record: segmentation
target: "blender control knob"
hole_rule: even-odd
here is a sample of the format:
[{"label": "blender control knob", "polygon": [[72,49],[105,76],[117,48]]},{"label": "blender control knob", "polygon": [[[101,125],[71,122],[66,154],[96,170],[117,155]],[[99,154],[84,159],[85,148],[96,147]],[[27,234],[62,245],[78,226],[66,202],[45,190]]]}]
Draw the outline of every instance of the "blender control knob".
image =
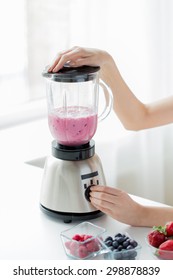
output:
[{"label": "blender control knob", "polygon": [[93,186],[96,186],[93,184],[91,185],[89,185],[86,189],[84,194],[85,194],[86,201],[87,199],[90,203],[90,192],[91,192],[90,188]]}]

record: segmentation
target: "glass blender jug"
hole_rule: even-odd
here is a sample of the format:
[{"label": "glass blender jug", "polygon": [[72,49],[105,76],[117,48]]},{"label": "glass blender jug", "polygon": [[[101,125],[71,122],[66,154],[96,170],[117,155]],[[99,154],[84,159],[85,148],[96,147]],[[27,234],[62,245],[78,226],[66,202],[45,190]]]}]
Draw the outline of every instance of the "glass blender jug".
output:
[{"label": "glass blender jug", "polygon": [[[47,214],[62,219],[65,223],[74,221],[72,220],[91,219],[104,215],[101,211],[95,208],[90,202],[90,190],[91,186],[98,185],[104,186],[106,183],[105,177],[101,161],[99,157],[95,152],[95,142],[92,138],[96,131],[98,120],[104,119],[109,113],[112,107],[112,97],[111,93],[104,83],[99,80],[99,71],[100,67],[83,66],[78,68],[63,67],[58,73],[50,73],[44,72],[43,75],[46,79],[49,128],[54,139],[52,142],[52,153],[46,159],[42,183],[40,198],[40,205],[42,210]],[[98,112],[99,90],[100,86],[102,87],[106,102],[102,113],[98,117]]]},{"label": "glass blender jug", "polygon": [[[99,73],[100,67],[84,66],[76,68],[72,68],[65,65],[58,73],[53,73],[43,72],[43,75],[46,79],[47,104],[48,106],[48,120],[50,132],[55,140],[60,144],[66,146],[80,146],[89,142],[95,133],[96,132],[98,120],[102,120],[110,113],[112,106],[112,95],[110,91],[104,83],[99,81]],[[99,117],[98,112],[99,88],[101,86],[104,92],[106,103],[103,111]]]}]

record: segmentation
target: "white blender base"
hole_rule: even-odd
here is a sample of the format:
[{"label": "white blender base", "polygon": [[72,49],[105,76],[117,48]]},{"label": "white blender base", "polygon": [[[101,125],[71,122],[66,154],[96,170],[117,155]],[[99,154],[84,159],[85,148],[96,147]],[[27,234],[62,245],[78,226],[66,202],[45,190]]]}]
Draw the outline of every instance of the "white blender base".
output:
[{"label": "white blender base", "polygon": [[90,190],[91,186],[101,185],[102,186],[106,185],[106,182],[101,162],[97,154],[95,154],[95,144],[92,139],[91,142],[79,147],[65,147],[59,144],[55,141],[52,142],[52,155],[48,156],[45,163],[40,198],[40,204],[43,211],[49,215],[59,217],[66,222],[70,222],[73,220],[83,220],[92,219],[104,214],[94,207],[90,202]]}]

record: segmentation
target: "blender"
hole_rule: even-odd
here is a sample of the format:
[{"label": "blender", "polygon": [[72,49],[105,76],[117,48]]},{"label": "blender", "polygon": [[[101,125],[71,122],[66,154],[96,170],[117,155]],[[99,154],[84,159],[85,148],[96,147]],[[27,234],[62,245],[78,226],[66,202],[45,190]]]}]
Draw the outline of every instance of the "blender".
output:
[{"label": "blender", "polygon": [[[44,71],[42,74],[46,81],[46,89],[48,113],[48,123],[50,131],[54,139],[52,142],[52,153],[46,159],[42,181],[40,200],[41,209],[47,214],[61,219],[66,223],[75,220],[88,220],[103,215],[103,213],[95,208],[90,202],[90,190],[91,186],[100,185],[106,185],[106,182],[101,161],[99,157],[95,152],[95,142],[92,138],[96,132],[98,121],[107,117],[112,108],[112,94],[108,87],[99,78],[99,73],[100,67],[84,66],[73,68],[66,65],[56,73],[51,73]],[[105,98],[105,106],[102,113],[98,116],[99,87],[102,87]]]}]

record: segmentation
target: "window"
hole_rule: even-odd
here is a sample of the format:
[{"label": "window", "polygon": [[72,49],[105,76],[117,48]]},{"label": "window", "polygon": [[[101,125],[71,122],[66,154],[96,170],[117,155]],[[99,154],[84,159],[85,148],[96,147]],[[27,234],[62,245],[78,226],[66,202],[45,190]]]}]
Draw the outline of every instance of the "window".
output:
[{"label": "window", "polygon": [[69,11],[70,1],[66,0],[53,0],[49,1],[45,0],[8,0],[0,2],[0,32],[1,36],[0,55],[0,128],[10,125],[20,121],[25,121],[30,115],[24,116],[27,112],[34,117],[34,114],[38,116],[39,114],[37,109],[34,113],[33,107],[37,107],[36,103],[40,105],[40,110],[43,104],[41,99],[45,96],[45,91],[43,79],[41,73],[46,65],[52,60],[52,55],[55,55],[58,49],[63,49],[67,48],[68,42]]},{"label": "window", "polygon": [[28,94],[26,84],[27,59],[26,30],[26,5],[25,1],[19,0],[14,1],[10,0],[1,1],[0,6],[0,27],[1,31],[0,60],[1,61],[0,66],[0,112],[2,113],[8,109],[8,108],[17,104],[20,102],[24,102],[28,98]]}]

